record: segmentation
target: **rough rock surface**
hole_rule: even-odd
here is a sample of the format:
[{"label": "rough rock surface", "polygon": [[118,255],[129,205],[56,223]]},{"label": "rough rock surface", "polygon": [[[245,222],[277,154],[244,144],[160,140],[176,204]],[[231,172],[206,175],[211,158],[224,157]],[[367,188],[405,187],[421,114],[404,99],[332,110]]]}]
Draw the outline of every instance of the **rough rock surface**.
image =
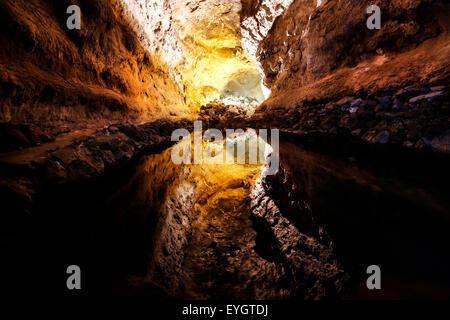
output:
[{"label": "rough rock surface", "polygon": [[370,92],[361,91],[353,96],[346,96],[335,99],[306,99],[291,106],[281,105],[227,106],[220,102],[215,102],[202,107],[200,113],[200,117],[207,127],[224,128],[258,128],[263,123],[266,127],[277,128],[284,132],[294,133],[298,135],[323,134],[332,137],[343,136],[356,141],[379,145],[393,145],[422,150],[432,150],[437,152],[448,153],[450,149],[449,142],[449,126],[448,121],[450,114],[448,92],[448,86],[429,85],[421,87],[409,86],[401,89]]},{"label": "rough rock surface", "polygon": [[243,48],[240,39],[240,18],[241,4],[240,0],[225,1],[213,0],[206,1],[198,0],[175,0],[165,1],[121,0],[121,4],[145,48],[150,52],[158,56],[168,65],[170,72],[178,86],[185,92],[187,104],[197,107],[216,99],[225,98],[229,83],[239,81],[243,87],[246,83],[252,90],[247,91],[247,95],[260,102],[264,99],[260,86],[260,73]]},{"label": "rough rock surface", "polygon": [[[91,127],[96,128],[116,122],[152,120],[173,115],[182,115],[188,113],[184,105],[184,96],[174,83],[165,66],[160,60],[146,52],[114,1],[105,0],[91,1],[25,1],[2,1],[0,5],[1,27],[3,31],[0,36],[0,95],[0,122],[8,123],[12,126],[37,126],[44,134],[57,135],[63,132]],[[66,26],[67,7],[73,4],[79,5],[83,14],[81,30],[68,30]],[[16,140],[20,134],[15,134]]]},{"label": "rough rock surface", "polygon": [[[448,5],[441,1],[406,1],[402,0],[377,2],[382,14],[382,28],[378,30],[369,30],[366,26],[366,21],[369,16],[366,12],[367,7],[373,3],[369,1],[321,1],[320,5],[314,0],[297,0],[276,20],[270,33],[259,46],[258,56],[263,65],[266,76],[266,83],[276,92],[281,92],[288,88],[295,88],[309,84],[327,76],[342,68],[355,66],[364,61],[379,55],[393,57],[400,52],[405,52],[414,48],[425,40],[436,37],[449,32],[448,15]],[[445,46],[449,42],[443,39],[440,46]]]},{"label": "rough rock surface", "polygon": [[[186,251],[191,235],[193,208],[198,196],[196,185],[186,179],[189,172],[182,166],[176,166],[170,161],[170,149],[160,154],[145,156],[139,163],[127,183],[116,190],[108,197],[108,214],[117,217],[118,227],[123,235],[132,234],[130,245],[142,248],[131,256],[127,264],[136,266],[126,270],[125,275],[120,284],[119,295],[155,295],[155,289],[160,296],[182,297],[185,291],[184,286],[185,277],[183,267]],[[130,203],[120,201],[125,198],[129,199]]]},{"label": "rough rock surface", "polygon": [[[192,125],[187,121],[174,122],[165,120],[160,120],[139,126],[129,125],[113,125],[97,131],[88,136],[84,134],[66,143],[45,145],[20,151],[2,154],[0,160],[2,171],[1,176],[2,196],[5,206],[9,208],[16,208],[28,207],[27,211],[31,209],[34,200],[33,196],[41,192],[50,185],[61,185],[100,177],[110,170],[144,153],[151,153],[162,148],[166,148],[171,144],[170,137],[173,130],[183,126],[187,128]],[[28,199],[24,202],[16,203],[22,198]]]},{"label": "rough rock surface", "polygon": [[[270,126],[298,134],[321,133],[333,135],[341,134],[354,137],[369,143],[401,145],[408,148],[431,149],[440,152],[448,153],[450,149],[449,141],[450,133],[448,120],[450,115],[449,99],[447,86],[438,86],[428,85],[424,87],[417,87],[411,86],[396,90],[385,90],[372,93],[361,91],[355,96],[345,97],[338,100],[306,100],[289,109],[283,106],[266,110],[264,105],[257,110],[250,122],[257,123],[264,120]],[[268,120],[267,113],[273,114]]]}]

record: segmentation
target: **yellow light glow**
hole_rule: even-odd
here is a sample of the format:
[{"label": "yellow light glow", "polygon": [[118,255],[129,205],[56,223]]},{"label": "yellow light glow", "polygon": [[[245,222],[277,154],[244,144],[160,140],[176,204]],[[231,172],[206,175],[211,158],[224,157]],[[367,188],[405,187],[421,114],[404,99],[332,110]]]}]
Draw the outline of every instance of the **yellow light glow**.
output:
[{"label": "yellow light glow", "polygon": [[[235,216],[233,215],[249,214],[249,195],[263,168],[264,163],[252,164],[237,164],[237,157],[234,164],[186,164],[176,165],[170,160],[173,147],[160,154],[148,156],[141,169],[138,170],[137,175],[144,175],[148,177],[148,180],[144,187],[143,196],[155,199],[158,197],[157,192],[158,186],[167,185],[167,192],[166,197],[170,198],[177,194],[176,191],[180,185],[190,185],[195,191],[195,199],[194,214]],[[209,143],[204,141],[203,148],[207,147]],[[249,138],[244,135],[240,138]],[[158,200],[164,202],[164,198]]]},{"label": "yellow light glow", "polygon": [[[176,23],[179,31],[178,37],[186,49],[185,60],[179,67],[183,76],[183,80],[189,103],[199,107],[215,100],[220,100],[226,90],[228,84],[233,81],[238,84],[236,80],[237,74],[247,87],[236,92],[242,94],[254,95],[258,100],[263,97],[260,86],[261,81],[258,70],[241,45],[240,36],[240,25],[239,6],[231,3],[224,3],[219,5],[199,7],[195,12],[186,11],[186,7],[175,8]],[[246,81],[246,77],[250,78]]]}]

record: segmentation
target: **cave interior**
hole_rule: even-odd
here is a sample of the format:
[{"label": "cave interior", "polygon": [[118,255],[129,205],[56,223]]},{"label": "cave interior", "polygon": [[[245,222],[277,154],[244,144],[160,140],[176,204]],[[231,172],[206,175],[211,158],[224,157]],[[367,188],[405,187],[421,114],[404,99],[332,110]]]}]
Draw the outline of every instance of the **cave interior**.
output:
[{"label": "cave interior", "polygon": [[[0,9],[0,198],[2,206],[0,217],[1,291],[6,294],[35,294],[149,296],[157,300],[363,300],[450,299],[450,238],[450,190],[449,186],[450,132],[449,80],[450,76],[450,7],[445,0],[375,0],[381,12],[381,29],[369,29],[367,9],[374,1],[346,0],[1,0]],[[76,265],[82,270],[82,290],[67,290],[67,266]],[[377,265],[382,273],[382,291],[367,288],[367,267]],[[80,28],[68,28],[70,5],[80,8]],[[195,144],[195,134],[174,141],[174,131],[195,132],[196,123],[201,123],[199,144]],[[195,161],[194,155],[204,156],[208,150],[218,159],[232,159],[230,163]],[[246,148],[258,144],[255,155],[246,150],[241,162],[234,146],[241,140]],[[189,161],[174,163],[173,156],[191,150]],[[217,129],[225,140],[205,138],[209,129]],[[223,148],[231,141],[233,150]],[[260,138],[265,129],[270,136]],[[278,171],[270,172],[276,162]]]}]

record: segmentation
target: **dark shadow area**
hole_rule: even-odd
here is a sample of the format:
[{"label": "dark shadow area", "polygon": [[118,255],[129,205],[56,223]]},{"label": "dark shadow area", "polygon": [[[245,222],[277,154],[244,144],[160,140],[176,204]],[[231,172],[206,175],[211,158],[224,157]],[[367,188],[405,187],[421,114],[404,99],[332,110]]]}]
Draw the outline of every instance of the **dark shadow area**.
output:
[{"label": "dark shadow area", "polygon": [[[385,298],[448,298],[450,294],[450,260],[447,254],[450,248],[447,231],[450,226],[448,175],[447,165],[450,156],[431,152],[420,152],[393,146],[383,147],[356,143],[342,137],[309,136],[300,138],[292,135],[284,137],[285,143],[281,143],[281,154],[282,164],[291,174],[295,183],[300,189],[299,196],[310,205],[315,222],[325,228],[333,242],[336,255],[358,285],[358,293],[350,292],[350,297],[357,298],[373,297],[378,294],[369,293],[365,288],[366,268],[370,265],[379,265],[385,277],[385,289],[379,296]],[[301,230],[301,224],[297,224]]]}]

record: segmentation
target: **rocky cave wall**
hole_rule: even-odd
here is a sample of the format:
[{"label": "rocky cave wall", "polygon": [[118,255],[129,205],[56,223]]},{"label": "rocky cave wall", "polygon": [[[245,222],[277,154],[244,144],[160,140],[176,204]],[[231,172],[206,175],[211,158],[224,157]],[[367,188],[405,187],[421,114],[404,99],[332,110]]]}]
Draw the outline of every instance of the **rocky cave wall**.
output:
[{"label": "rocky cave wall", "polygon": [[[115,1],[104,0],[88,1],[27,1],[8,1],[1,1],[0,8],[1,19],[0,52],[1,105],[0,118],[3,147],[11,141],[10,148],[25,147],[50,140],[60,133],[88,127],[98,127],[112,122],[147,121],[163,117],[187,115],[190,111],[185,108],[184,91],[175,84],[164,62],[158,57],[149,53],[145,50]],[[82,14],[81,30],[69,30],[66,26],[68,5],[79,4]]]},{"label": "rocky cave wall", "polygon": [[[447,81],[449,76],[448,5],[441,1],[378,1],[382,11],[382,30],[369,30],[365,27],[366,9],[370,1],[261,0],[227,1],[160,1],[122,0],[77,1],[84,13],[81,31],[65,29],[66,9],[70,1],[36,1],[2,1],[2,52],[0,57],[2,81],[1,130],[19,145],[25,146],[50,139],[56,134],[92,124],[96,126],[114,121],[144,121],[162,117],[185,116],[212,100],[232,98],[239,102],[262,101],[273,91],[270,100],[262,105],[261,118],[271,117],[266,109],[292,109],[305,100],[338,98],[361,91],[404,86],[416,83]],[[33,125],[32,129],[11,127],[7,123]],[[265,83],[260,87],[260,77]]]},{"label": "rocky cave wall", "polygon": [[[266,85],[273,90],[272,101],[266,105],[284,104],[291,106],[295,103],[313,98],[318,99],[340,97],[363,90],[375,90],[435,81],[448,81],[449,73],[449,29],[448,4],[443,1],[415,0],[377,1],[335,1],[295,0],[275,21],[270,31],[258,44],[257,56],[264,71]],[[369,30],[366,26],[366,21],[369,16],[366,12],[367,6],[377,4],[381,9],[382,28],[378,30]],[[256,1],[249,7],[254,8]]]},{"label": "rocky cave wall", "polygon": [[[0,65],[2,86],[1,117],[1,129],[4,145],[10,145],[5,150],[31,146],[43,142],[48,142],[61,133],[89,127],[97,127],[115,122],[132,121],[147,121],[174,116],[188,116],[203,104],[218,99],[228,99],[235,103],[261,102],[268,94],[261,89],[261,79],[263,75],[255,57],[248,54],[249,46],[242,45],[241,10],[247,11],[248,2],[244,2],[244,10],[240,1],[139,1],[133,0],[59,1],[34,1],[5,1],[1,3],[2,25]],[[82,13],[82,30],[67,30],[66,25],[66,8],[72,4],[79,5]],[[263,34],[267,33],[276,15],[270,16],[270,21],[258,22],[264,29]],[[266,6],[264,1],[256,8],[258,17],[264,16],[261,6]],[[273,1],[268,8],[282,12],[276,5],[279,1]]]},{"label": "rocky cave wall", "polygon": [[[442,152],[450,152],[450,132],[448,128],[448,85],[450,78],[450,61],[449,4],[444,1],[415,0],[411,1],[309,1],[295,0],[274,21],[266,37],[251,31],[253,43],[258,46],[256,57],[263,71],[265,84],[272,92],[271,96],[256,109],[251,122],[255,125],[262,123],[301,135],[318,132],[330,135],[342,134],[360,139],[370,143],[402,145],[409,148],[430,149]],[[375,3],[381,8],[381,30],[369,30],[365,24],[368,18],[367,7]],[[243,20],[258,21],[258,8],[264,1],[249,1],[243,10]],[[263,11],[273,12],[263,5]]]}]

